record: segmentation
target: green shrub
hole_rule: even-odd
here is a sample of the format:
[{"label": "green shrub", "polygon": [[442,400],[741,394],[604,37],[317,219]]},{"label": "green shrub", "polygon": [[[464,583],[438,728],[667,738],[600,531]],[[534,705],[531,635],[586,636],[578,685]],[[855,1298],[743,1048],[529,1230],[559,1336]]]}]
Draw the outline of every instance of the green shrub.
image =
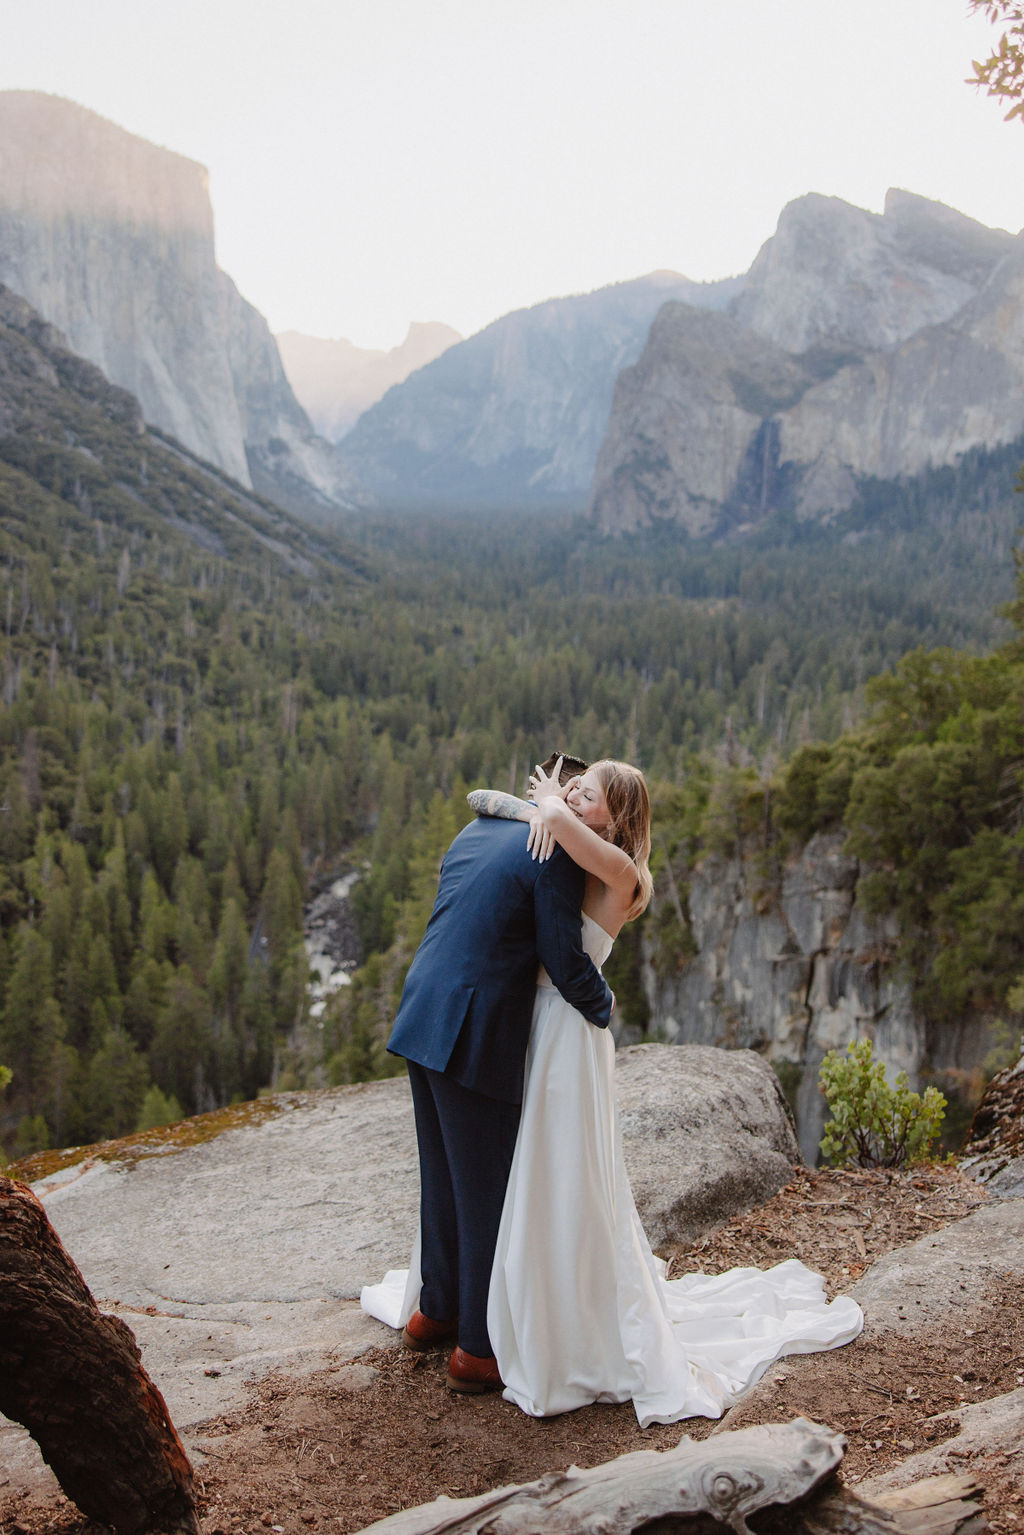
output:
[{"label": "green shrub", "polygon": [[898,1072],[893,1086],[887,1080],[883,1062],[874,1060],[871,1040],[861,1039],[850,1043],[845,1057],[834,1051],[827,1053],[820,1070],[820,1084],[832,1115],[820,1144],[823,1155],[834,1165],[856,1164],[863,1167],[892,1167],[925,1159],[942,1123],[947,1099],[934,1087],[928,1087],[923,1096],[910,1090],[906,1073]]},{"label": "green shrub", "polygon": [[137,1131],[144,1131],[179,1122],[185,1117],[179,1102],[173,1094],[167,1096],[155,1085],[151,1085],[144,1096],[136,1126]]}]

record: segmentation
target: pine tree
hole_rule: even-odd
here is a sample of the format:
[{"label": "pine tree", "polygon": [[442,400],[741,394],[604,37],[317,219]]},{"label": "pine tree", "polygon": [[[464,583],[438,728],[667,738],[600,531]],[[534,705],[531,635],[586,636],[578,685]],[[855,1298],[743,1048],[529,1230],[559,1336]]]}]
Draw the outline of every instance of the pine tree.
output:
[{"label": "pine tree", "polygon": [[146,1063],[125,1031],[118,1027],[110,1026],[92,1056],[88,1068],[87,1116],[89,1139],[109,1139],[129,1132],[136,1126],[148,1083],[148,1072]]},{"label": "pine tree", "polygon": [[212,1035],[210,1006],[206,995],[187,966],[179,966],[174,970],[167,987],[166,1003],[159,1014],[149,1053],[149,1065],[154,1081],[167,1095],[173,1095],[190,1115],[216,1107],[210,1084],[210,1062]]},{"label": "pine tree", "polygon": [[145,1093],[135,1128],[139,1131],[157,1128],[177,1122],[183,1118],[181,1106],[174,1097],[163,1094],[157,1086],[151,1085]]}]

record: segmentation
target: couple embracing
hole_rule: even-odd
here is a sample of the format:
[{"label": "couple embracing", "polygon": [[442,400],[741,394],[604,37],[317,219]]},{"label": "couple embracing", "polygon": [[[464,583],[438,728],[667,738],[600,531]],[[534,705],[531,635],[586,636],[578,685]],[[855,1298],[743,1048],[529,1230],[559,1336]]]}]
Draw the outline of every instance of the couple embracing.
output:
[{"label": "couple embracing", "polygon": [[614,1043],[607,1028],[615,1000],[599,972],[622,925],[643,912],[650,897],[650,807],[644,776],[626,763],[557,758],[535,770],[530,803],[495,791],[476,791],[468,797],[479,817],[459,834],[445,856],[431,920],[407,978],[388,1048],[408,1061],[421,1169],[420,1235],[411,1266],[362,1291],[363,1308],[396,1327],[414,1349],[452,1341],[447,1384],[456,1392],[497,1389],[531,1415],[546,1416],[598,1401],[633,1401],[641,1426],[697,1415],[716,1417],[781,1354],[838,1346],[859,1332],[862,1314],[848,1298],[826,1304],[821,1279],[793,1260],[768,1269],[667,1280],[642,1231],[626,1175],[614,1099]]}]

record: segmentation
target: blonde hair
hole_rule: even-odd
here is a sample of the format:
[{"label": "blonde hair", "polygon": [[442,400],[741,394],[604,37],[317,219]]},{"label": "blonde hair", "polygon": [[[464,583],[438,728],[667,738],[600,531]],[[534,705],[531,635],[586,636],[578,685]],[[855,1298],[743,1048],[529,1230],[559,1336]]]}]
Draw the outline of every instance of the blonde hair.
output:
[{"label": "blonde hair", "polygon": [[632,765],[615,760],[605,759],[592,764],[591,770],[595,773],[603,789],[611,818],[607,835],[609,840],[624,850],[637,867],[637,881],[633,901],[627,913],[627,920],[633,920],[645,910],[651,899],[653,882],[649,869],[651,842],[650,828],[651,816],[649,792],[642,772]]}]

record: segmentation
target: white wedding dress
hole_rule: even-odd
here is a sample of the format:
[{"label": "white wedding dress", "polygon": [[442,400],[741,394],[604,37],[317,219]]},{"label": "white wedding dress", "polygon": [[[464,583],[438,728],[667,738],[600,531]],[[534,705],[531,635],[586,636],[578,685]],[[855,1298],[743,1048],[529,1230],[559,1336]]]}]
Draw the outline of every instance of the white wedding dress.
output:
[{"label": "white wedding dress", "polygon": [[[718,1276],[694,1274],[667,1281],[664,1262],[653,1255],[639,1221],[625,1169],[614,1091],[614,1042],[608,1030],[594,1027],[570,1006],[541,971],[528,1054],[522,1116],[499,1233],[488,1301],[488,1330],[508,1399],[535,1417],[560,1413],[591,1403],[633,1401],[641,1427],[696,1416],[716,1418],[780,1356],[834,1348],[855,1339],[864,1323],[860,1308],[848,1296],[826,1303],[822,1278],[794,1259],[767,1270],[740,1268]],[[402,1326],[419,1302],[418,1245],[409,1271],[395,1271],[361,1293],[362,1308],[393,1326]],[[583,945],[599,967],[611,952],[612,938],[584,914]]]}]

